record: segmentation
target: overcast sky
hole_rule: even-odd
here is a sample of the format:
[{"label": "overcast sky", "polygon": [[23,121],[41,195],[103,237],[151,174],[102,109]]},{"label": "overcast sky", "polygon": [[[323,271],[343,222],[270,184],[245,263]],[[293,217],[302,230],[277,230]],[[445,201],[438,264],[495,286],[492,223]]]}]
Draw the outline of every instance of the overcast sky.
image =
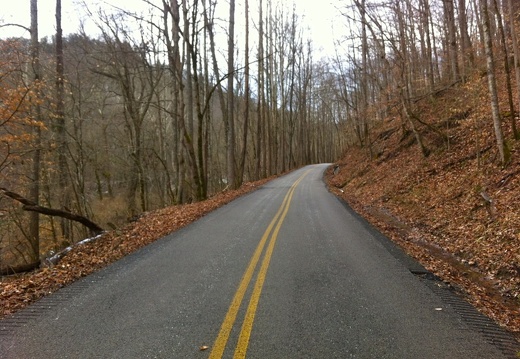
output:
[{"label": "overcast sky", "polygon": [[[313,39],[315,49],[323,48],[323,52],[331,55],[334,51],[334,36],[339,33],[341,28],[340,19],[337,15],[337,11],[332,3],[338,4],[342,1],[326,0],[295,0],[297,10],[310,32],[309,37]],[[0,13],[0,23],[17,23],[28,27],[30,23],[29,19],[30,9],[30,0],[3,0],[2,9]],[[62,0],[63,13],[62,26],[65,34],[77,32],[82,16],[84,19],[83,0]],[[55,31],[55,13],[56,0],[38,0],[39,14],[39,37],[52,36]],[[84,0],[94,10],[105,3],[111,3],[128,10],[137,10],[143,4],[142,0]],[[29,37],[27,32],[15,27],[0,28],[0,37],[21,36]],[[220,10],[226,12],[229,8],[228,1],[220,0],[217,6]],[[256,0],[250,0],[250,10],[253,17],[258,5]],[[243,1],[237,0],[237,18],[242,10]],[[284,0],[288,4],[292,4],[292,0]]]}]

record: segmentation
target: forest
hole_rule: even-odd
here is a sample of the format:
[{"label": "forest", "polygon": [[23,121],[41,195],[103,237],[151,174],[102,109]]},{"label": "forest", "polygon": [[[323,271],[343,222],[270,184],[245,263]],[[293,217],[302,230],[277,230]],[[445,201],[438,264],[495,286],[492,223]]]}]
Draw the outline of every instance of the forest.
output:
[{"label": "forest", "polygon": [[202,201],[220,192],[239,188],[242,184],[275,175],[312,163],[334,162],[354,148],[364,151],[367,163],[380,158],[384,151],[376,141],[385,123],[398,123],[394,130],[426,159],[437,150],[449,148],[455,143],[449,131],[456,121],[471,119],[478,112],[469,107],[448,108],[448,120],[439,125],[422,116],[420,104],[434,100],[448,89],[461,88],[476,78],[486,78],[487,88],[483,103],[486,117],[474,118],[476,127],[493,129],[493,149],[479,148],[479,132],[467,141],[476,144],[476,157],[491,149],[495,166],[506,168],[514,156],[511,143],[520,137],[516,122],[520,97],[520,55],[517,36],[520,5],[510,0],[394,0],[386,1],[352,0],[336,1],[337,19],[344,35],[337,39],[335,56],[319,57],[319,44],[314,44],[294,2],[270,0],[244,1],[180,0],[141,0],[148,10],[140,13],[119,9],[94,8],[83,2],[85,14],[97,27],[96,37],[80,25],[76,33],[63,36],[61,0],[56,0],[56,33],[50,38],[38,37],[38,0],[31,0],[30,26],[26,26],[28,38],[2,38],[0,56],[0,268],[36,268],[42,259],[87,237],[118,228],[149,211],[170,206]]},{"label": "forest", "polygon": [[[94,38],[81,29],[64,38],[61,26],[61,1],[56,2],[56,34],[51,38],[38,39],[37,1],[31,1],[31,39],[11,38],[1,40],[1,160],[2,214],[0,229],[2,267],[19,263],[30,266],[39,263],[40,258],[93,234],[118,227],[144,212],[171,205],[201,201],[222,190],[238,188],[242,183],[282,173],[309,163],[334,161],[345,149],[346,109],[338,97],[341,80],[328,64],[314,60],[312,47],[299,25],[298,16],[289,5],[260,1],[253,20],[247,2],[242,12],[244,28],[236,28],[234,3],[217,3],[213,1],[145,1],[150,13],[142,14],[85,8],[100,34]],[[216,7],[225,8],[229,18],[222,20],[215,17]],[[243,43],[233,34],[240,32]]]}]

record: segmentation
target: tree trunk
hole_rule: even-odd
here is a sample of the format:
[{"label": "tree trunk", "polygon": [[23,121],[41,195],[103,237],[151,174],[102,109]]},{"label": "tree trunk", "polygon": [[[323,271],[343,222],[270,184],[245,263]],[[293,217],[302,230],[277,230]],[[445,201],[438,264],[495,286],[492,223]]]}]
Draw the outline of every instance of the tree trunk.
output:
[{"label": "tree trunk", "polygon": [[[187,117],[187,124],[184,116],[179,118],[184,135],[184,144],[188,153],[188,161],[190,165],[191,178],[193,182],[192,187],[194,190],[194,195],[197,201],[203,200],[205,197],[201,175],[198,164],[197,156],[195,148],[194,129],[194,103],[193,90],[194,76],[199,75],[192,72],[192,61],[194,62],[193,65],[196,69],[196,60],[191,58],[194,52],[193,45],[190,40],[189,22],[188,11],[186,0],[182,0],[182,4],[184,24],[183,36],[184,40],[184,50],[183,54],[187,77],[186,82],[186,104],[185,113]],[[182,76],[183,70],[179,76]]]},{"label": "tree trunk", "polygon": [[468,71],[467,67],[474,65],[474,56],[470,37],[468,32],[468,28],[466,10],[466,0],[458,0],[458,15],[460,34],[460,38],[461,48],[463,55],[462,67],[463,66],[462,72],[462,76],[465,77]]},{"label": "tree trunk", "polygon": [[511,73],[509,63],[509,52],[507,48],[506,37],[503,22],[503,18],[500,11],[497,0],[493,0],[493,4],[497,17],[497,24],[502,44],[501,45],[502,50],[504,59],[504,65],[506,86],[508,98],[509,112],[511,117],[512,123],[513,137],[516,137],[517,131],[516,127],[515,114],[515,110],[513,96],[512,85],[510,75]]},{"label": "tree trunk", "polygon": [[232,190],[238,188],[238,182],[236,176],[235,149],[234,111],[234,34],[235,12],[235,0],[230,0],[228,46],[228,58],[227,105],[227,121],[228,125],[227,142],[227,172],[228,184]]},{"label": "tree trunk", "polygon": [[[70,196],[69,187],[67,181],[67,167],[66,152],[67,148],[64,107],[64,58],[63,49],[62,16],[62,9],[61,0],[56,0],[56,36],[55,40],[56,62],[56,78],[55,82],[56,92],[56,112],[55,116],[57,141],[58,165],[58,184],[62,194],[62,202],[61,207],[66,208],[70,207]],[[63,219],[61,222],[61,230],[64,238],[68,238],[70,234],[68,223]]]},{"label": "tree trunk", "polygon": [[506,165],[509,159],[506,155],[505,145],[502,128],[502,123],[500,115],[499,106],[497,86],[495,75],[495,68],[490,27],[490,22],[488,10],[487,0],[480,0],[480,5],[482,25],[484,37],[484,43],[487,67],[487,74],[490,98],[490,104],[498,150],[499,151],[500,161],[502,165]]},{"label": "tree trunk", "polygon": [[[512,0],[508,0],[509,23],[514,59],[514,65],[516,84],[516,95],[518,104],[517,105],[520,109],[520,52],[518,43],[518,39],[516,31],[515,22],[515,18],[519,15],[515,15]],[[520,139],[520,131],[517,129],[516,122],[517,113],[512,113],[512,122],[513,138],[517,140]]]},{"label": "tree trunk", "polygon": [[426,59],[426,74],[428,87],[428,91],[432,92],[434,88],[434,73],[432,52],[431,37],[429,27],[430,22],[430,18],[429,13],[430,13],[429,4],[428,0],[421,0],[421,27],[424,38],[424,44],[423,55]]},{"label": "tree trunk", "polygon": [[[228,133],[228,121],[226,120],[228,112],[227,107],[225,100],[222,86],[222,82],[225,78],[220,75],[216,53],[216,48],[214,36],[214,32],[213,28],[214,24],[213,17],[209,19],[208,14],[213,13],[211,6],[214,6],[213,2],[210,1],[209,8],[206,7],[206,3],[203,2],[204,9],[203,13],[205,26],[207,30],[209,37],[211,57],[213,72],[215,79],[215,85],[217,92],[221,111],[224,122],[226,141],[227,143]],[[217,174],[219,183],[221,182],[222,175],[219,170],[218,176]],[[229,76],[229,74],[225,76]],[[227,151],[226,156],[227,158]]]},{"label": "tree trunk", "polygon": [[[30,197],[33,202],[38,203],[40,194],[40,176],[41,154],[41,129],[40,125],[42,118],[41,111],[41,107],[38,99],[33,99],[34,103],[34,111],[35,119],[38,123],[34,126],[35,146],[33,151],[32,176],[32,181],[30,187]],[[39,53],[38,22],[38,0],[31,0],[30,6],[31,20],[31,54],[33,77],[33,84],[40,87],[41,75]],[[39,263],[40,240],[39,233],[39,229],[40,221],[38,212],[33,212],[30,217],[30,228],[29,233],[32,250],[31,258],[35,263]]]},{"label": "tree trunk", "polygon": [[247,139],[248,135],[249,119],[250,97],[250,80],[249,49],[249,1],[245,0],[245,59],[245,85],[244,83],[245,89],[244,97],[245,95],[244,118],[243,132],[242,151],[240,159],[238,182],[238,186],[240,186],[244,179],[245,165],[247,150]]},{"label": "tree trunk", "polygon": [[444,10],[445,14],[445,18],[447,22],[447,34],[448,50],[451,73],[451,81],[459,81],[460,75],[458,61],[457,37],[455,21],[454,0],[443,0]]},{"label": "tree trunk", "polygon": [[258,17],[259,25],[259,30],[258,61],[257,78],[258,76],[257,93],[258,91],[257,114],[256,148],[256,152],[255,177],[257,180],[261,178],[262,174],[262,161],[261,159],[264,152],[263,149],[263,116],[262,117],[264,101],[264,83],[263,79],[264,73],[264,49],[263,42],[264,38],[263,27],[263,1],[259,0],[259,19]]},{"label": "tree trunk", "polygon": [[362,65],[361,84],[361,110],[360,112],[361,118],[360,118],[362,129],[363,142],[368,146],[367,148],[370,158],[372,158],[372,148],[369,136],[368,125],[367,121],[368,99],[368,42],[366,28],[366,1],[362,0],[359,10],[361,14],[362,28],[362,40]]}]

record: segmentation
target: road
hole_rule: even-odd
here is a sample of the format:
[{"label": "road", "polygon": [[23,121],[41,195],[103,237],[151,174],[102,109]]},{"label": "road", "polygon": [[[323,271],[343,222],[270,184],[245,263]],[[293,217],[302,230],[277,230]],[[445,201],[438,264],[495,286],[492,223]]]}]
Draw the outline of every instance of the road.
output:
[{"label": "road", "polygon": [[505,358],[505,352],[490,342],[504,334],[453,296],[450,291],[327,191],[321,177],[327,165],[314,165],[292,172],[213,212],[196,222],[115,263],[107,268],[47,297],[8,319],[0,321],[0,358],[367,358]]}]

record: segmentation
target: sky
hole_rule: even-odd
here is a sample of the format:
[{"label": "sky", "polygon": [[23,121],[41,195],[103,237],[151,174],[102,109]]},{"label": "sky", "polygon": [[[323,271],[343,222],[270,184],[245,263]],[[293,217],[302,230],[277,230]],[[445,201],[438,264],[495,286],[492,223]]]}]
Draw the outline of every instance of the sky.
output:
[{"label": "sky", "polygon": [[[341,20],[335,7],[342,1],[326,0],[296,0],[295,3],[302,20],[309,29],[308,36],[313,39],[314,47],[319,53],[333,56],[335,51],[334,40],[341,31]],[[99,5],[108,8],[106,2],[127,10],[138,10],[143,4],[142,0],[62,0],[62,26],[65,35],[78,31],[80,22],[84,15],[83,3],[87,3],[94,11]],[[30,0],[17,0],[13,1],[3,0],[2,12],[0,14],[0,24],[14,23],[29,27],[30,21]],[[38,0],[39,16],[39,37],[52,36],[55,32],[55,12],[56,0]],[[28,32],[20,28],[11,26],[0,28],[0,37],[20,36],[29,37]],[[225,12],[229,9],[227,0],[219,0],[217,7]],[[257,0],[250,0],[251,15],[253,18],[257,8]],[[237,12],[240,12],[243,1],[237,0]],[[290,4],[292,0],[280,0]],[[87,25],[87,32],[96,30],[92,27],[91,31]]]}]

